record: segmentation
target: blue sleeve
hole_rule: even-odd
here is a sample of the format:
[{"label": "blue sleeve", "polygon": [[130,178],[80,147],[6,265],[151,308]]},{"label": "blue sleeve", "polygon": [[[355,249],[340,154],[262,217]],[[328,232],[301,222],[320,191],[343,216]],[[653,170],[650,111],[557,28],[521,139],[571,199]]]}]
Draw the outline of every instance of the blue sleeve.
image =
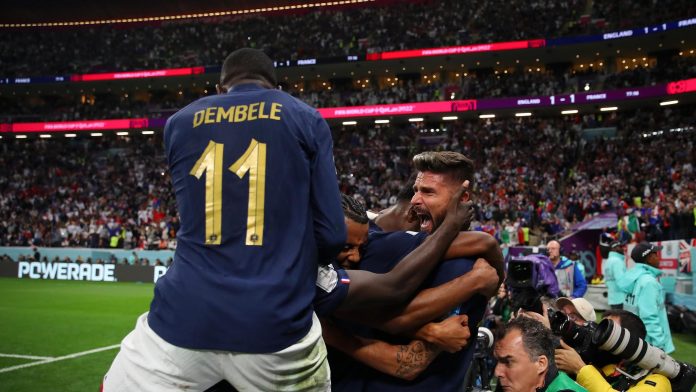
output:
[{"label": "blue sleeve", "polygon": [[[316,314],[320,317],[331,315],[343,302],[347,296],[349,289],[350,280],[346,271],[342,268],[334,269],[330,266],[322,267],[320,269],[317,280],[315,296],[313,304]],[[322,284],[322,270],[327,274],[332,275],[326,278],[331,281],[327,284]]]},{"label": "blue sleeve", "polygon": [[574,264],[574,287],[572,296],[575,298],[579,298],[583,297],[587,290],[587,282],[585,277],[578,265],[576,261]]},{"label": "blue sleeve", "polygon": [[314,227],[314,232],[318,250],[318,259],[321,264],[329,264],[338,253],[346,241],[346,232],[333,154],[333,145],[331,132],[326,122],[315,112],[314,134],[316,150],[311,163],[311,191],[310,198]]}]

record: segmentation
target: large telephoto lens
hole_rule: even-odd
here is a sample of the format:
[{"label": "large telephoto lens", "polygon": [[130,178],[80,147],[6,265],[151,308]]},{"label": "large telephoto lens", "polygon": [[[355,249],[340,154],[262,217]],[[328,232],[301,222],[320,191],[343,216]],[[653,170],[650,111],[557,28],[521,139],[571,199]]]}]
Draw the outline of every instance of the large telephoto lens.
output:
[{"label": "large telephoto lens", "polygon": [[679,374],[680,368],[680,364],[665,353],[660,349],[649,344],[642,339],[636,336],[632,336],[628,330],[617,325],[613,321],[608,319],[603,319],[599,324],[592,338],[593,343],[603,351],[607,351],[639,366],[644,369],[652,369],[656,372],[664,375],[669,378],[674,378]]}]

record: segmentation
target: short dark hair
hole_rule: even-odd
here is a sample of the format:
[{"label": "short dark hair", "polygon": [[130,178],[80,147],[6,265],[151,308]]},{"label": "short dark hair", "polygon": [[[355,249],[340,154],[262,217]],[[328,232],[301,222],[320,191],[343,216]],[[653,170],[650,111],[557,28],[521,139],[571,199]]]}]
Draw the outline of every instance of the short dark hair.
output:
[{"label": "short dark hair", "polygon": [[440,174],[449,174],[457,181],[461,183],[467,180],[473,183],[473,171],[474,173],[473,161],[460,153],[452,151],[428,151],[416,155],[413,159],[415,168],[420,172],[428,171]]},{"label": "short dark hair", "polygon": [[220,86],[226,86],[232,81],[236,79],[262,79],[274,86],[278,85],[273,61],[261,50],[250,48],[241,48],[231,53],[223,62],[220,78]]},{"label": "short dark hair", "polygon": [[530,358],[534,361],[538,359],[540,355],[545,355],[548,359],[550,363],[554,363],[554,358],[555,340],[551,331],[540,322],[527,317],[516,317],[507,323],[497,331],[496,341],[498,341],[506,336],[510,332],[515,329],[520,331],[524,345]]},{"label": "short dark hair", "polygon": [[401,189],[398,193],[396,197],[397,197],[397,202],[406,201],[410,202],[414,195],[413,185],[414,185],[416,177],[417,177],[417,173],[413,172],[406,181],[405,185]]},{"label": "short dark hair", "polygon": [[646,339],[647,333],[645,325],[639,316],[629,311],[621,309],[611,309],[604,312],[603,318],[608,318],[609,316],[618,317],[620,321],[621,327],[626,328],[631,334],[631,335],[640,337],[642,339]]},{"label": "short dark hair", "polygon": [[342,198],[341,202],[344,214],[344,217],[352,220],[360,224],[367,224],[369,221],[365,208],[362,204],[350,196],[342,194]]}]

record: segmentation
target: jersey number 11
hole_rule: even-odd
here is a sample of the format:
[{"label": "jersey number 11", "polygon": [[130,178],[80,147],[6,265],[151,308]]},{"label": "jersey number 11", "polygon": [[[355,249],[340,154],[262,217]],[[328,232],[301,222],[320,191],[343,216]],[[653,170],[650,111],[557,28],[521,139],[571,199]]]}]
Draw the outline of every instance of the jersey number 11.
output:
[{"label": "jersey number 11", "polygon": [[[249,193],[247,217],[247,227],[245,244],[251,246],[263,246],[265,187],[266,163],[266,144],[253,139],[249,146],[242,156],[233,163],[228,169],[242,179],[248,172],[249,176]],[[217,245],[221,244],[222,196],[223,153],[224,149],[223,144],[210,141],[208,145],[189,173],[199,179],[205,172],[206,176],[205,185],[205,214],[206,218],[205,231],[205,245]]]}]

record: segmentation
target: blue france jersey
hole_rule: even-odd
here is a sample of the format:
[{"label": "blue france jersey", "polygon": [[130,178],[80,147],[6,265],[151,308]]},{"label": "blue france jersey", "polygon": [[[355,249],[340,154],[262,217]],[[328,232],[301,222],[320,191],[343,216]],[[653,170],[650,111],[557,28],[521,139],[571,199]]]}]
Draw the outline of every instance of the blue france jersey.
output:
[{"label": "blue france jersey", "polygon": [[226,94],[201,98],[178,112],[166,122],[164,143],[181,223],[173,263],[166,275],[158,280],[148,319],[150,327],[166,341],[180,347],[255,353],[275,352],[294,344],[309,332],[312,322],[312,301],[314,297],[318,263],[328,264],[344,244],[346,234],[332,153],[332,141],[329,128],[317,111],[285,93],[253,84],[237,85]]},{"label": "blue france jersey", "polygon": [[330,316],[343,302],[347,296],[349,288],[350,279],[345,269],[330,264],[319,266],[316,284],[316,292],[313,304],[315,312],[319,317]]},{"label": "blue france jersey", "polygon": [[[442,353],[414,381],[406,381],[387,375],[366,367],[348,363],[335,364],[339,366],[352,367],[351,373],[334,382],[335,390],[392,391],[408,390],[413,391],[457,391],[461,389],[474,352],[474,338],[477,334],[477,326],[483,317],[487,303],[486,298],[477,295],[453,311],[455,313],[468,315],[472,341],[466,348],[454,354]],[[359,268],[377,273],[385,273],[389,271],[408,254],[419,246],[428,236],[424,233],[400,232],[383,232],[375,231],[371,233]],[[425,281],[422,287],[426,288],[438,286],[454,279],[470,271],[475,263],[471,260],[462,258],[442,262]],[[394,344],[407,344],[409,340],[394,337],[375,331],[370,337],[388,341]],[[356,330],[360,335],[366,335]]]}]

